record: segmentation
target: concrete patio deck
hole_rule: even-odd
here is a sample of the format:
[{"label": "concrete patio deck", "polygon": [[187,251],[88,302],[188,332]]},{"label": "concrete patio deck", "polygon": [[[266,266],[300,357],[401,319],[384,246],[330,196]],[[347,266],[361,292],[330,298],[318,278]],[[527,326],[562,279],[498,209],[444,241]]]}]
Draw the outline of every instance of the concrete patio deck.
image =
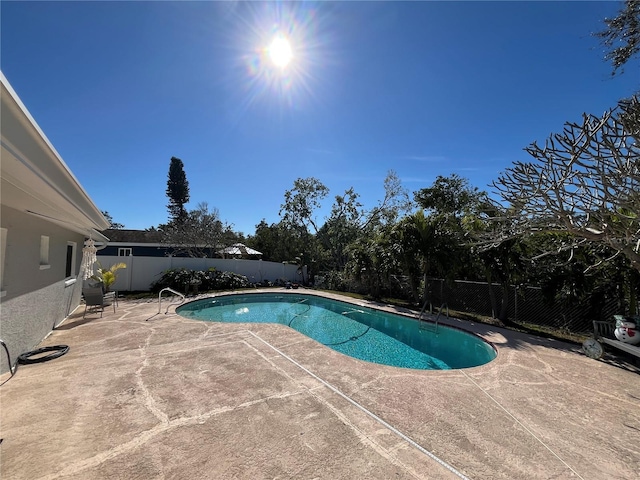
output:
[{"label": "concrete patio deck", "polygon": [[499,357],[487,365],[463,370],[417,371],[373,364],[346,357],[283,325],[206,323],[158,312],[157,301],[121,301],[116,313],[107,309],[102,318],[94,314],[83,320],[81,307],[45,340],[42,345],[69,344],[69,353],[46,363],[22,366],[0,389],[0,477],[6,479],[429,479],[471,478],[476,479],[636,479],[640,470],[640,377],[638,369],[613,357],[598,362],[582,355],[578,346],[451,318],[449,322],[483,336],[497,347]]}]

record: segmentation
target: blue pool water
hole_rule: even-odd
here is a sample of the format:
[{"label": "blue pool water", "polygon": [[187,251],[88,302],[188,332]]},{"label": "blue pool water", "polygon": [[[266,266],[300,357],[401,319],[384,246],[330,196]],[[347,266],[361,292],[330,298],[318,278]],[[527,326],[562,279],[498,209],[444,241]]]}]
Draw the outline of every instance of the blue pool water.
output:
[{"label": "blue pool water", "polygon": [[279,323],[290,327],[335,350],[352,357],[371,362],[406,368],[434,370],[467,368],[488,363],[496,357],[496,351],[491,345],[475,335],[461,330],[440,325],[435,329],[433,324],[420,323],[415,319],[312,295],[260,293],[256,294],[220,296],[190,302],[175,310],[182,316],[199,320],[235,323]]}]

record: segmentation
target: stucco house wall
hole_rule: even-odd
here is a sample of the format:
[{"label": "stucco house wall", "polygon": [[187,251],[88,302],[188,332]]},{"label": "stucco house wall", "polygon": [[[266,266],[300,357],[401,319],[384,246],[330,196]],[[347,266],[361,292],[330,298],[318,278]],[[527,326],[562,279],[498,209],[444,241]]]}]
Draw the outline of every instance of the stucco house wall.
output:
[{"label": "stucco house wall", "polygon": [[[109,239],[98,231],[108,228],[109,224],[44,134],[6,79],[0,71],[1,107],[0,224],[0,337],[8,347],[13,365],[19,354],[32,350],[79,305],[82,285],[80,274],[82,250],[85,239],[90,237],[104,243]],[[0,375],[9,371],[9,362],[4,349],[0,349]]]},{"label": "stucco house wall", "polygon": [[[73,232],[12,208],[2,207],[0,211],[0,226],[6,230],[6,252],[3,272],[2,295],[0,306],[0,336],[9,347],[13,362],[21,352],[32,350],[50,331],[65,319],[80,302],[82,282],[77,279],[81,258],[84,235]],[[48,237],[48,263],[40,265],[41,240],[42,236]],[[67,247],[73,248],[72,274],[67,276]],[[2,351],[2,371],[8,371],[8,360]]]}]

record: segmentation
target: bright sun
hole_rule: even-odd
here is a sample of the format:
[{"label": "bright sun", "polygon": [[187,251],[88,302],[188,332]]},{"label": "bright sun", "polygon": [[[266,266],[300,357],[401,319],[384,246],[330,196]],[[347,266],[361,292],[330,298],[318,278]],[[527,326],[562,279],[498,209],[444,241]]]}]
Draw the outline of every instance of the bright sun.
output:
[{"label": "bright sun", "polygon": [[268,53],[274,65],[280,68],[285,68],[289,64],[293,57],[291,46],[288,40],[282,36],[277,36],[268,47]]}]

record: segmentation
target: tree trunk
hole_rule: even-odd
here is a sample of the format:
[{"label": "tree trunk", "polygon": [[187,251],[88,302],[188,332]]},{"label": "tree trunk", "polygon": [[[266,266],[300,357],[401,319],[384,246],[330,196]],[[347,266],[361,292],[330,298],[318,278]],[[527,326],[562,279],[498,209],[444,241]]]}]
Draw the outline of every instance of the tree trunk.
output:
[{"label": "tree trunk", "polygon": [[498,319],[505,324],[509,324],[510,322],[508,318],[509,300],[509,286],[506,282],[502,284],[502,293],[501,306],[500,313]]},{"label": "tree trunk", "polygon": [[427,275],[425,272],[423,275],[423,294],[422,303],[425,303],[428,299],[428,280]]},{"label": "tree trunk", "polygon": [[630,261],[632,267],[640,274],[640,253],[636,252],[632,246],[627,246],[621,251]]},{"label": "tree trunk", "polygon": [[497,311],[497,305],[495,293],[492,286],[492,275],[490,269],[485,269],[487,284],[489,291],[489,295],[491,306],[492,314],[492,318],[498,318]]},{"label": "tree trunk", "polygon": [[637,296],[639,289],[639,284],[637,281],[637,279],[640,275],[634,275],[632,271],[629,280],[629,311],[630,315],[638,315],[639,311],[638,312]]}]

